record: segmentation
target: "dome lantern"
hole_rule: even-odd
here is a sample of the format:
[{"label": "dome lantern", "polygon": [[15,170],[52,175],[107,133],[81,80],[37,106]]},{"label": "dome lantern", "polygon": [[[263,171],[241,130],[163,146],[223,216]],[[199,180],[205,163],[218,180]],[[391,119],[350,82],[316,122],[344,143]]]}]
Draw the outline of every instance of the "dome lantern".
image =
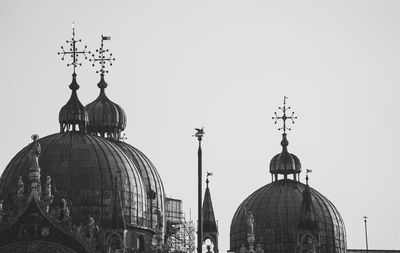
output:
[{"label": "dome lantern", "polygon": [[117,104],[111,101],[105,94],[105,89],[108,85],[104,79],[105,73],[109,73],[105,68],[106,62],[111,66],[115,58],[112,58],[111,52],[107,57],[104,55],[110,51],[104,48],[103,40],[110,40],[110,37],[106,36],[102,36],[100,48],[95,51],[100,54],[97,58],[93,53],[92,56],[94,58],[89,60],[93,62],[91,66],[95,66],[96,62],[100,64],[101,68],[95,72],[100,74],[100,80],[97,85],[100,89],[100,93],[96,100],[86,106],[85,108],[88,114],[88,125],[87,129],[89,133],[116,140],[119,140],[121,136],[121,132],[126,128],[126,115],[123,109]]},{"label": "dome lantern", "polygon": [[301,164],[299,159],[295,154],[289,153],[287,147],[289,144],[287,137],[286,130],[292,130],[286,124],[286,120],[290,119],[293,125],[296,118],[297,120],[297,116],[295,116],[293,111],[290,116],[287,116],[286,113],[291,108],[286,106],[286,101],[287,97],[284,95],[284,100],[283,107],[279,107],[278,109],[282,110],[283,114],[279,117],[275,111],[275,116],[271,118],[274,119],[276,124],[278,120],[282,120],[283,124],[282,128],[278,128],[279,131],[283,131],[282,135],[282,139],[281,143],[282,149],[281,153],[276,155],[271,159],[270,164],[270,172],[272,176],[272,180],[278,181],[278,175],[280,174],[284,175],[285,180],[288,174],[292,174],[295,181],[299,179],[298,175],[301,171]]},{"label": "dome lantern", "polygon": [[59,113],[60,132],[63,133],[63,132],[76,131],[85,132],[87,123],[87,114],[84,107],[78,98],[77,93],[79,86],[76,80],[76,67],[82,65],[78,60],[79,55],[83,55],[87,59],[86,53],[91,53],[87,50],[86,52],[87,46],[84,47],[84,50],[80,51],[76,48],[76,43],[81,42],[81,40],[75,40],[75,29],[73,25],[72,39],[66,41],[70,46],[69,51],[65,51],[63,45],[61,47],[62,52],[58,52],[58,55],[62,55],[62,59],[63,61],[66,55],[70,55],[72,59],[72,63],[67,63],[67,66],[73,66],[72,83],[68,86],[72,91],[71,96],[69,100],[61,109]]}]

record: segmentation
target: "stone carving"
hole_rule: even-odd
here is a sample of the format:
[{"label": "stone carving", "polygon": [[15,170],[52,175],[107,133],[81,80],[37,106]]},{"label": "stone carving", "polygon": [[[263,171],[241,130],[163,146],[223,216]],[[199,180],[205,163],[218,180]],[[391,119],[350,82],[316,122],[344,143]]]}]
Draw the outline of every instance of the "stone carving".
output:
[{"label": "stone carving", "polygon": [[246,215],[247,231],[249,235],[254,235],[254,219],[253,215],[251,211],[247,211]]},{"label": "stone carving", "polygon": [[99,230],[99,229],[96,223],[94,218],[93,217],[89,217],[89,220],[87,225],[88,227],[88,235],[89,235],[86,239],[87,242],[89,246],[90,246],[94,249],[96,248],[97,244],[97,237]]},{"label": "stone carving", "polygon": [[51,177],[49,176],[47,176],[45,185],[45,189],[44,193],[45,197],[50,198],[52,196],[51,191]]},{"label": "stone carving", "polygon": [[29,172],[29,177],[31,184],[31,191],[36,191],[40,198],[41,194],[40,173],[40,169],[38,160],[41,152],[41,147],[38,141],[38,135],[33,135],[32,138],[33,142],[31,146],[30,152],[28,154],[28,158],[30,163]]},{"label": "stone carving", "polygon": [[163,215],[160,209],[158,208],[153,212],[156,214],[157,218],[157,223],[156,228],[161,229],[163,228]]},{"label": "stone carving", "polygon": [[58,220],[63,228],[64,228],[69,231],[73,230],[72,229],[71,225],[71,220],[70,213],[67,200],[63,198],[61,201],[62,206],[59,210],[59,215]]},{"label": "stone carving", "polygon": [[3,202],[5,201],[1,200],[0,201],[0,222],[4,221],[3,220],[4,212]]},{"label": "stone carving", "polygon": [[24,185],[21,175],[18,179],[18,184],[17,197],[19,198],[23,198],[24,196]]}]

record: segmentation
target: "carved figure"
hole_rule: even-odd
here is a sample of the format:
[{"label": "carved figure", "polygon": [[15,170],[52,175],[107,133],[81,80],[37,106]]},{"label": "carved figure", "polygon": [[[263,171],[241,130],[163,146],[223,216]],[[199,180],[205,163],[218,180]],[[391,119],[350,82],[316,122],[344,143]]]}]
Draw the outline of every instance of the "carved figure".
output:
[{"label": "carved figure", "polygon": [[59,214],[58,221],[62,224],[60,225],[66,229],[66,230],[70,231],[72,230],[71,223],[71,219],[68,204],[66,199],[63,199],[61,200],[62,206],[59,210]]},{"label": "carved figure", "polygon": [[163,228],[163,215],[160,209],[158,207],[154,212],[157,216],[157,223],[156,228],[161,229]]},{"label": "carved figure", "polygon": [[0,201],[0,222],[4,221],[3,220],[4,211],[3,202],[5,201],[1,200]]},{"label": "carved figure", "polygon": [[49,176],[47,176],[45,186],[45,197],[51,197],[51,177]]},{"label": "carved figure", "polygon": [[21,175],[18,179],[18,184],[17,197],[19,198],[24,197],[24,185]]},{"label": "carved figure", "polygon": [[97,244],[97,234],[99,231],[99,229],[93,217],[89,217],[89,220],[87,225],[88,227],[89,236],[87,239],[88,244],[93,248],[96,248]]},{"label": "carved figure", "polygon": [[247,226],[247,230],[248,234],[253,235],[254,235],[254,219],[253,215],[251,211],[247,211],[247,215],[246,213],[247,219],[246,218]]},{"label": "carved figure", "polygon": [[34,141],[32,144],[31,150],[28,155],[30,159],[30,168],[33,169],[38,169],[40,173],[40,169],[38,161],[41,151],[41,147],[39,143],[37,141],[38,136],[36,135],[35,135],[31,137]]}]

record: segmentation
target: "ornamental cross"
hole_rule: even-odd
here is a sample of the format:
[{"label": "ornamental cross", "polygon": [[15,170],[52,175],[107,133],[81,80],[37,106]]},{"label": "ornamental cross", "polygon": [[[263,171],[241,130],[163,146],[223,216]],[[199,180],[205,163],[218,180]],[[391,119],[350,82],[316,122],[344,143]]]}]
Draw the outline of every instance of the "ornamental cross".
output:
[{"label": "ornamental cross", "polygon": [[286,130],[291,130],[291,128],[287,127],[286,124],[286,120],[290,119],[292,122],[293,125],[295,123],[294,119],[297,119],[297,116],[294,116],[294,112],[292,112],[291,116],[287,116],[286,113],[292,107],[286,107],[286,99],[289,97],[284,96],[284,100],[283,107],[278,107],[279,110],[282,110],[283,114],[282,116],[278,116],[276,111],[275,114],[274,112],[275,116],[271,118],[275,120],[274,124],[275,123],[276,124],[278,120],[282,120],[283,122],[283,126],[280,128],[278,128],[279,131],[283,130],[283,133],[286,133]]},{"label": "ornamental cross", "polygon": [[98,58],[96,58],[95,54],[92,54],[93,59],[90,59],[88,60],[93,62],[92,65],[94,67],[96,62],[98,62],[99,63],[101,67],[100,70],[97,70],[96,73],[102,73],[100,74],[104,75],[104,73],[108,73],[108,69],[107,71],[105,68],[107,61],[111,67],[112,66],[112,62],[115,61],[115,58],[112,58],[112,53],[108,53],[110,54],[108,56],[104,55],[107,54],[109,51],[109,49],[104,49],[104,46],[103,41],[106,40],[111,40],[111,37],[109,36],[103,36],[102,34],[101,39],[101,45],[99,49],[96,49],[96,53],[98,53]]},{"label": "ornamental cross", "polygon": [[62,55],[62,58],[61,58],[63,61],[66,55],[70,55],[72,59],[72,61],[71,63],[67,63],[67,66],[73,66],[73,69],[74,73],[77,66],[81,66],[83,64],[78,62],[78,58],[80,54],[83,54],[86,60],[87,58],[86,54],[90,54],[90,51],[85,51],[87,50],[87,46],[85,44],[84,50],[80,51],[77,49],[76,44],[77,43],[82,41],[81,39],[77,40],[75,38],[75,31],[74,22],[73,24],[73,29],[72,38],[71,40],[67,40],[66,43],[71,45],[70,46],[69,51],[65,51],[64,47],[62,46],[61,45],[62,52],[57,52],[58,55]]}]

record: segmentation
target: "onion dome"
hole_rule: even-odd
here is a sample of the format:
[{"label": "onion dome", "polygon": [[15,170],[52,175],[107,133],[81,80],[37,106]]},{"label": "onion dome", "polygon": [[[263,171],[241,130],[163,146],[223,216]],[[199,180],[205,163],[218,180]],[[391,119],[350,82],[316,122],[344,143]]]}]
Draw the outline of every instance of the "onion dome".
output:
[{"label": "onion dome", "polygon": [[[265,253],[289,253],[296,252],[296,234],[298,230],[301,219],[301,212],[303,200],[303,192],[307,190],[305,184],[291,179],[282,179],[266,185],[258,189],[242,202],[236,211],[233,218],[230,229],[230,251],[238,252],[242,244],[247,245],[247,229],[246,209],[252,212],[254,219],[254,223],[255,245],[260,244]],[[345,252],[346,248],[346,235],[344,223],[340,214],[334,205],[325,197],[320,193],[310,187],[309,190],[310,200],[312,204],[319,229],[320,241],[320,253],[335,252]]]},{"label": "onion dome", "polygon": [[69,87],[72,91],[71,96],[69,100],[61,109],[59,113],[60,132],[76,131],[80,131],[82,132],[86,131],[86,126],[88,119],[87,114],[84,107],[78,98],[77,93],[78,88],[79,90],[79,86],[76,80],[76,73],[72,73],[73,78]]},{"label": "onion dome", "polygon": [[119,140],[121,132],[125,129],[127,117],[123,109],[117,104],[113,102],[107,97],[105,93],[105,89],[108,85],[104,79],[104,75],[102,72],[100,81],[97,86],[100,88],[100,93],[96,100],[86,106],[85,108],[88,114],[88,124],[87,129],[88,133],[89,133],[112,139]]},{"label": "onion dome", "polygon": [[281,143],[282,147],[282,151],[281,153],[276,155],[271,159],[270,164],[270,173],[275,176],[275,180],[277,180],[277,175],[279,174],[283,174],[285,178],[286,178],[288,174],[293,174],[295,180],[297,180],[296,177],[301,171],[301,164],[299,158],[295,155],[291,153],[288,152],[287,147],[289,143],[286,137],[286,133],[282,133],[282,139]]},{"label": "onion dome", "polygon": [[138,170],[140,174],[144,184],[148,199],[147,210],[151,210],[152,213],[148,215],[149,227],[154,228],[157,224],[157,220],[156,213],[153,211],[157,209],[164,213],[165,211],[164,203],[165,201],[165,196],[164,187],[160,176],[155,166],[141,151],[127,143],[120,141],[113,141],[113,143],[119,147],[127,156],[132,162]]},{"label": "onion dome", "polygon": [[[141,227],[146,227],[145,217],[146,211],[146,193],[142,179],[136,167],[120,148],[106,139],[97,136],[76,132],[67,132],[47,136],[38,140],[41,150],[39,161],[41,173],[44,177],[51,175],[54,199],[58,201],[63,198],[67,200],[70,206],[72,222],[76,224],[87,221],[88,217],[93,217],[100,225],[106,228],[113,224],[116,219],[115,215],[122,215],[126,226]],[[17,154],[6,167],[0,179],[0,198],[7,203],[13,203],[17,192],[17,183],[20,176],[27,182],[29,162],[26,158],[32,145],[28,145]],[[118,182],[114,180],[118,174]],[[116,195],[115,191],[120,191]]]}]

